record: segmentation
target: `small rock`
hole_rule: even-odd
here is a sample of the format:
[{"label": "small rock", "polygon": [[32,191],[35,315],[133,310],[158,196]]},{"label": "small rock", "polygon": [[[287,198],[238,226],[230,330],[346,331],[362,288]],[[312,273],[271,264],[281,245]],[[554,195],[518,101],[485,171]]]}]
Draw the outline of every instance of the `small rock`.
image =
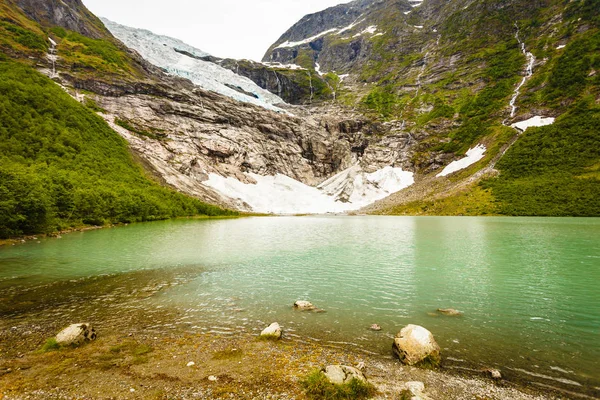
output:
[{"label": "small rock", "polygon": [[436,368],[441,364],[440,348],[430,331],[420,326],[411,324],[402,329],[394,339],[393,350],[403,364],[410,365],[417,365]]},{"label": "small rock", "polygon": [[130,392],[133,393],[136,391],[134,388],[130,388]]},{"label": "small rock", "polygon": [[451,316],[459,316],[463,314],[462,312],[455,309],[450,308],[442,309],[438,308],[437,311],[442,314],[444,315]]},{"label": "small rock", "polygon": [[280,339],[282,335],[282,330],[280,326],[277,322],[274,322],[268,327],[263,330],[260,335],[261,337],[277,339]]},{"label": "small rock", "polygon": [[361,361],[357,364],[356,368],[361,371],[364,371],[366,367],[365,363]]},{"label": "small rock", "polygon": [[188,363],[187,366],[187,367],[191,367],[195,366],[195,362],[192,361]]},{"label": "small rock", "polygon": [[209,375],[208,380],[212,382],[215,382],[219,379],[215,376],[210,376]]},{"label": "small rock", "polygon": [[376,324],[372,324],[370,327],[371,330],[374,331],[381,331],[382,329],[380,325]]},{"label": "small rock", "polygon": [[79,324],[73,324],[63,330],[57,334],[56,338],[57,344],[65,346],[74,345],[78,345],[82,344],[87,341],[92,341],[96,339],[97,335],[94,329],[91,324],[87,323],[81,323]]},{"label": "small rock", "polygon": [[502,375],[500,371],[497,369],[492,368],[488,368],[483,371],[487,374],[486,375],[493,379],[498,380],[502,379]]},{"label": "small rock", "polygon": [[322,371],[331,383],[338,384],[342,384],[349,383],[353,379],[358,379],[364,382],[368,381],[367,380],[363,373],[358,369],[353,367],[342,365],[331,365],[322,370]]},{"label": "small rock", "polygon": [[316,310],[316,307],[311,303],[307,301],[305,301],[299,300],[294,303],[294,308],[300,310],[305,311],[309,311]]},{"label": "small rock", "polygon": [[408,382],[404,384],[403,390],[401,392],[401,399],[420,400],[429,400],[429,398],[423,393],[425,386],[423,382],[415,381],[411,381],[413,382]]}]

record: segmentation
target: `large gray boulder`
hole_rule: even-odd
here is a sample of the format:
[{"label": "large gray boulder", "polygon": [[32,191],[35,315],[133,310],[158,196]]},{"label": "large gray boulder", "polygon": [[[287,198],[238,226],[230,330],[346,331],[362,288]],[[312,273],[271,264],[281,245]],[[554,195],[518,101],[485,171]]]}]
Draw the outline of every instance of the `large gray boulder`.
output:
[{"label": "large gray boulder", "polygon": [[322,370],[322,371],[331,383],[338,384],[344,384],[348,383],[354,379],[360,380],[367,383],[367,380],[363,373],[359,370],[353,367],[342,365],[331,365]]},{"label": "large gray boulder", "polygon": [[73,324],[63,330],[57,334],[56,339],[57,343],[62,346],[76,345],[80,345],[86,342],[92,341],[96,339],[97,335],[92,325],[88,323],[80,323],[78,324]]},{"label": "large gray boulder", "polygon": [[434,338],[432,333],[423,327],[411,324],[402,329],[397,335],[394,340],[393,349],[394,353],[398,356],[401,362],[407,365],[437,368],[441,363],[440,348]]}]

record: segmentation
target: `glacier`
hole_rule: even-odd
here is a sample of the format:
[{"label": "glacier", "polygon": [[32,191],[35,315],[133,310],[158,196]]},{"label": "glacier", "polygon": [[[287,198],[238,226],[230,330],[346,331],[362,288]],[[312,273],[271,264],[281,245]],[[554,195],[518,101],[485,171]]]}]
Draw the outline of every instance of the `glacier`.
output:
[{"label": "glacier", "polygon": [[[147,30],[128,27],[111,21],[105,18],[100,19],[115,37],[123,42],[126,46],[135,50],[145,59],[152,64],[163,69],[170,74],[188,79],[201,88],[221,94],[242,102],[249,103],[277,112],[286,112],[275,105],[285,103],[280,97],[260,87],[248,78],[239,75],[214,63],[198,59],[210,55],[179,40],[166,36],[159,35]],[[240,92],[233,88],[240,88]]]},{"label": "glacier", "polygon": [[250,173],[244,174],[256,183],[244,183],[233,177],[226,177],[213,173],[209,174],[209,179],[202,183],[207,186],[230,198],[240,200],[249,205],[252,211],[260,213],[284,215],[341,213],[358,210],[405,188],[411,186],[414,182],[414,176],[412,172],[404,171],[400,168],[385,167],[372,173],[367,173],[357,164],[335,175],[317,187],[309,186],[282,174],[267,176]]}]

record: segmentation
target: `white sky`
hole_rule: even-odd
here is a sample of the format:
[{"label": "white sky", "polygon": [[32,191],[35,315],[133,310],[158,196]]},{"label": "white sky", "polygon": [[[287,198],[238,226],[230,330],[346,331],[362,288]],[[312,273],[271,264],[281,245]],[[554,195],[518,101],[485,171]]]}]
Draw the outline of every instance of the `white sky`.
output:
[{"label": "white sky", "polygon": [[351,0],[167,0],[83,0],[84,4],[95,14],[124,25],[151,30],[155,33],[174,37],[217,57],[260,60],[270,45],[274,43],[284,32],[305,15],[316,12],[337,4],[347,3]]}]

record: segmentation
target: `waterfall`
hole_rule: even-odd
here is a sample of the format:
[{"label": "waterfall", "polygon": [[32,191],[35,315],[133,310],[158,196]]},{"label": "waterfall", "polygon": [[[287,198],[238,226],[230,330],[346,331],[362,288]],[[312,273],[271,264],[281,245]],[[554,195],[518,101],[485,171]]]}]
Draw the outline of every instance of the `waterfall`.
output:
[{"label": "waterfall", "polygon": [[57,44],[53,39],[49,38],[48,38],[51,44],[48,55],[47,56],[48,60],[51,61],[52,65],[52,69],[50,78],[57,78],[58,76],[57,72],[56,71],[56,63],[57,59],[58,59],[56,46]]},{"label": "waterfall", "polygon": [[515,90],[510,102],[511,112],[510,117],[514,118],[517,108],[515,104],[520,94],[520,90],[527,81],[533,74],[533,69],[536,59],[534,55],[526,50],[525,43],[520,40],[519,34],[520,32],[519,27],[515,22],[515,26],[517,29],[515,36],[519,44],[521,51],[527,59],[526,74],[521,81]]}]

